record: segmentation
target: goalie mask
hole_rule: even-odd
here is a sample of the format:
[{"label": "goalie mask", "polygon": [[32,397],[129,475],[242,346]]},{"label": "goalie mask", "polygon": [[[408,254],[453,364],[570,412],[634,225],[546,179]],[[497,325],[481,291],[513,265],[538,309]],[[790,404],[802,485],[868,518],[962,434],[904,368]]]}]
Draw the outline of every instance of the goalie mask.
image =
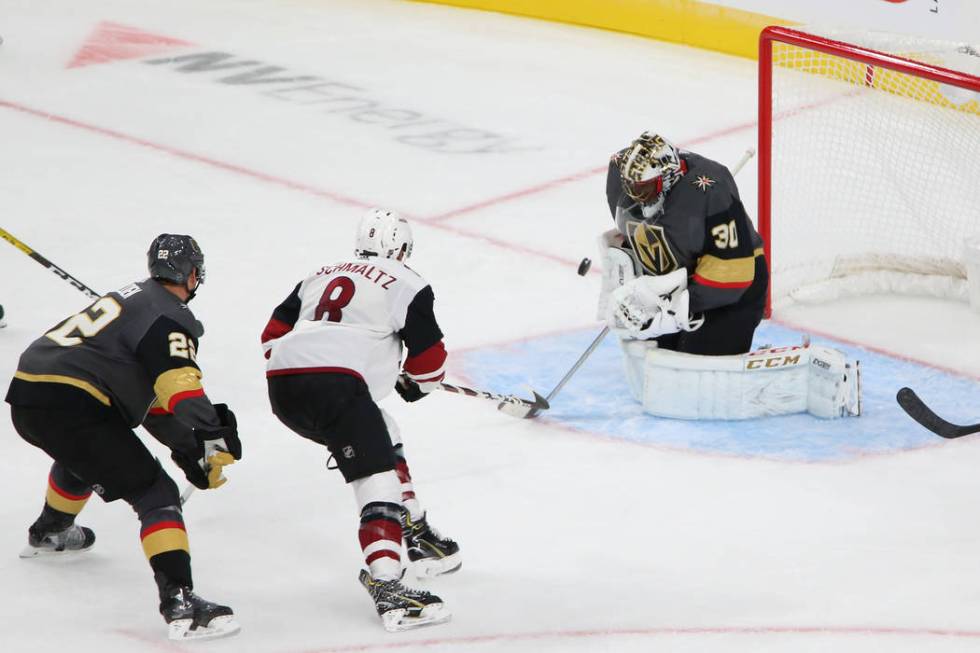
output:
[{"label": "goalie mask", "polygon": [[396,212],[383,209],[375,208],[368,211],[361,219],[358,229],[355,248],[355,255],[359,258],[367,258],[375,256],[391,259],[398,259],[400,253],[405,253],[401,260],[407,260],[411,255],[414,241],[411,229],[407,221]]},{"label": "goalie mask", "polygon": [[671,143],[659,135],[645,131],[622,152],[616,155],[615,161],[619,170],[624,192],[640,205],[644,217],[649,218],[661,212],[666,194],[686,171],[686,164],[679,156],[678,149]]}]

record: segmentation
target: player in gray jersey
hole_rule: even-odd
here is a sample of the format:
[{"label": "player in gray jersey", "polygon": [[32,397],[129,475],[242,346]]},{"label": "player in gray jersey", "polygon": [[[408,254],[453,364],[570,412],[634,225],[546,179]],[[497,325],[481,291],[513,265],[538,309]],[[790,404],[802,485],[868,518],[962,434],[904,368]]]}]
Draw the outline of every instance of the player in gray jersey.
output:
[{"label": "player in gray jersey", "polygon": [[763,316],[769,277],[761,239],[744,209],[733,176],[725,166],[692,152],[680,150],[658,134],[645,132],[610,159],[606,186],[607,202],[617,228],[603,235],[604,272],[608,273],[599,310],[621,336],[641,340],[655,339],[661,349],[704,355],[728,355],[749,352],[754,332]]},{"label": "player in gray jersey", "polygon": [[160,606],[172,639],[206,638],[234,633],[239,627],[230,608],[205,601],[193,592],[189,548],[178,487],[132,430],[141,423],[153,436],[171,449],[173,459],[197,488],[215,488],[224,483],[222,469],[242,456],[234,414],[225,404],[212,404],[203,389],[195,354],[204,329],[187,306],[205,276],[203,253],[191,236],[163,234],[154,240],[148,252],[149,278],[104,295],[80,313],[72,315],[34,341],[21,356],[6,397],[15,429],[27,441],[53,457],[44,508],[28,532],[28,545],[21,557],[30,557],[88,551],[96,539],[92,530],[75,524],[75,519],[94,490],[107,503],[121,498],[134,508],[141,523],[141,541],[159,590]]},{"label": "player in gray jersey", "polygon": [[692,152],[681,150],[657,133],[645,132],[610,159],[606,188],[609,210],[617,227],[602,234],[603,286],[598,313],[620,337],[631,395],[652,415],[689,419],[740,419],[805,412],[828,419],[860,414],[860,385],[857,365],[849,362],[843,352],[820,346],[767,347],[750,353],[755,331],[764,314],[769,276],[762,241],[745,211],[732,173],[725,166]]}]

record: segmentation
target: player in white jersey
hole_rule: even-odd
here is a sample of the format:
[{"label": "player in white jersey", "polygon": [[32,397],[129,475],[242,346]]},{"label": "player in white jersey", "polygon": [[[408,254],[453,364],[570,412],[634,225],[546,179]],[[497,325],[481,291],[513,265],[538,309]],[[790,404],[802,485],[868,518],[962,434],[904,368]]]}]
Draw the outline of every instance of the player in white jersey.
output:
[{"label": "player in white jersey", "polygon": [[[263,333],[270,400],[274,414],[292,431],[326,446],[355,494],[360,510],[359,538],[368,569],[360,576],[388,630],[401,630],[448,620],[450,615],[439,597],[402,585],[402,538],[417,574],[429,576],[455,571],[460,565],[458,545],[429,527],[414,491],[396,423],[376,404],[395,388],[407,402],[422,398],[442,380],[447,355],[433,309],[434,295],[427,281],[404,264],[412,252],[413,239],[409,223],[392,211],[373,209],[361,218],[354,259],[322,267],[300,282],[274,312]],[[402,366],[402,346],[408,353]]]}]

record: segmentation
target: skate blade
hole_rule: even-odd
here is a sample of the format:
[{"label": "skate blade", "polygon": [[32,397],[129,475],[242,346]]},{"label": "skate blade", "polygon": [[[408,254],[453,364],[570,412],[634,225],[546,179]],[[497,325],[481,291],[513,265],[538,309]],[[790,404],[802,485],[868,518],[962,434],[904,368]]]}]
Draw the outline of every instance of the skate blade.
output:
[{"label": "skate blade", "polygon": [[19,557],[22,559],[27,559],[41,557],[70,557],[90,551],[92,548],[91,546],[82,549],[64,550],[58,550],[40,547],[35,547],[28,545],[20,552]]},{"label": "skate blade", "polygon": [[389,632],[397,632],[444,623],[449,621],[452,615],[448,608],[440,603],[427,605],[419,614],[410,616],[405,609],[390,610],[381,616],[384,628]]},{"label": "skate blade", "polygon": [[240,631],[241,627],[233,615],[226,615],[213,618],[208,626],[191,629],[193,620],[189,619],[176,620],[170,623],[168,635],[170,640],[182,641],[212,639],[234,635]]},{"label": "skate blade", "polygon": [[442,558],[427,558],[416,561],[412,563],[414,572],[417,578],[430,578],[456,572],[461,568],[461,557],[459,552]]}]

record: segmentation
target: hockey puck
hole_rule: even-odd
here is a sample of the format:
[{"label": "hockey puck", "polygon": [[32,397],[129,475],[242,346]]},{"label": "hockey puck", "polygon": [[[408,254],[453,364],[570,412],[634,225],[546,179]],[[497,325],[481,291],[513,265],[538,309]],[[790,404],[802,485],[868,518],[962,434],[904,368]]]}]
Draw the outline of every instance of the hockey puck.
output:
[{"label": "hockey puck", "polygon": [[591,259],[587,258],[583,258],[578,267],[578,275],[585,276],[588,272],[591,266]]}]

